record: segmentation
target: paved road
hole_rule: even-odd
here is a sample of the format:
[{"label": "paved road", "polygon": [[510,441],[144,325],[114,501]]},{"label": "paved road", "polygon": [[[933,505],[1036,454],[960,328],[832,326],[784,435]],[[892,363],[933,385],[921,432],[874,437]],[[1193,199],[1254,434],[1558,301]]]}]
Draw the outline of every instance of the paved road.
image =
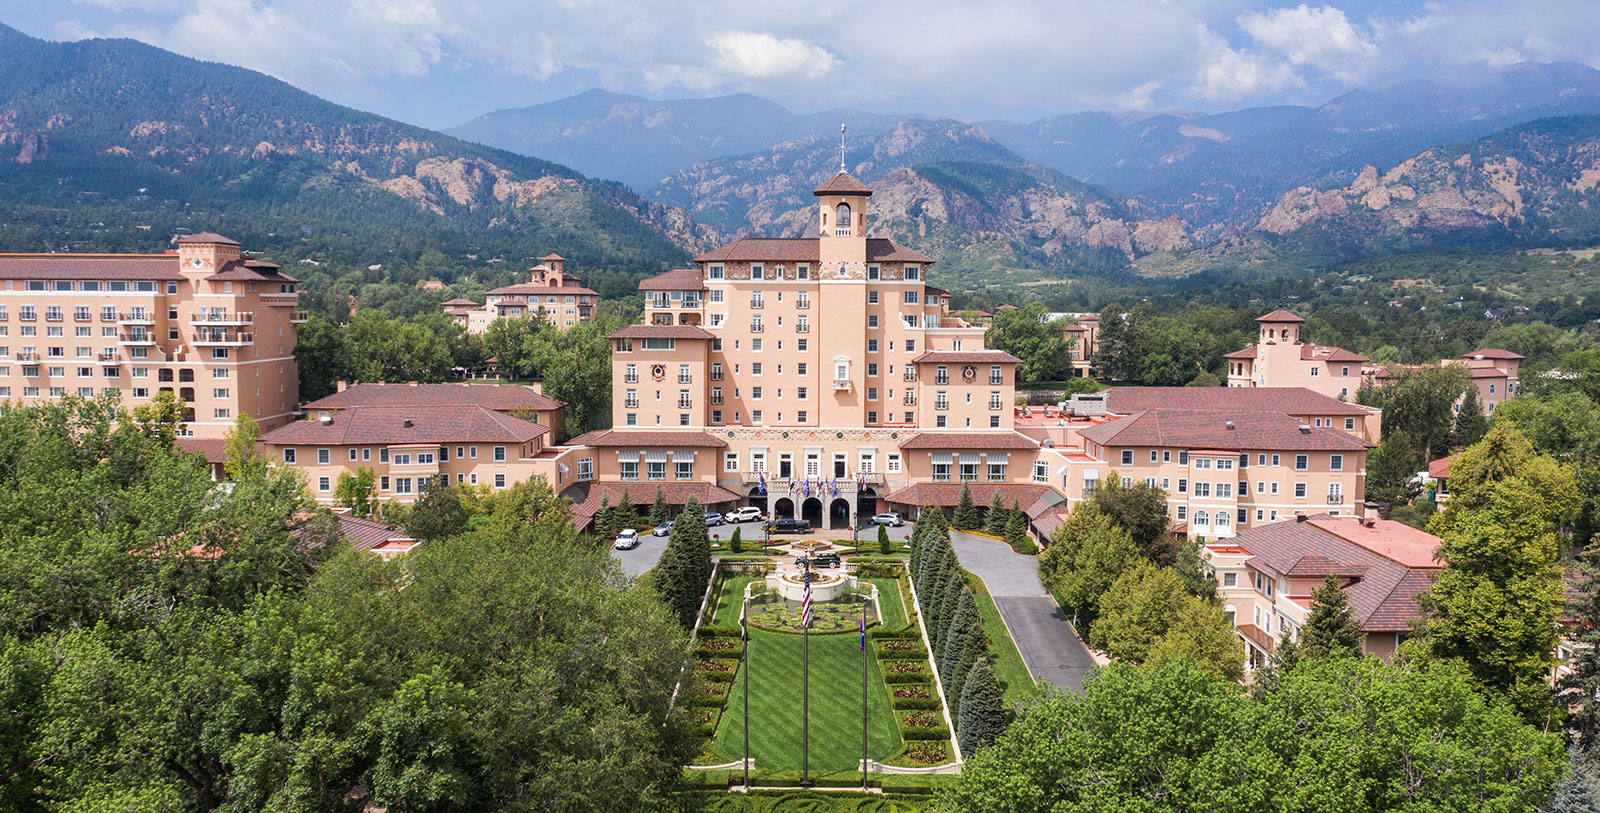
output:
[{"label": "paved road", "polygon": [[1035,677],[1075,691],[1081,690],[1084,677],[1095,664],[1092,656],[1040,582],[1037,571],[1037,557],[1017,555],[1005,544],[986,538],[953,531],[952,543],[963,566],[984,580],[1026,664]]},{"label": "paved road", "polygon": [[621,562],[623,571],[630,577],[636,577],[645,572],[654,568],[659,560],[665,548],[669,537],[655,537],[646,532],[640,535],[640,546],[632,550],[622,551],[613,549],[612,555]]}]

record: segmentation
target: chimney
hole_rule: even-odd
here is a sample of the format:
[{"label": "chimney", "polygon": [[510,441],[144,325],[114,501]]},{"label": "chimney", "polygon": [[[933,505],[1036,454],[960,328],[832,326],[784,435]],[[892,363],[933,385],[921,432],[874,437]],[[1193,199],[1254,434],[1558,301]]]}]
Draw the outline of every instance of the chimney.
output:
[{"label": "chimney", "polygon": [[407,418],[403,420],[403,426],[406,428],[413,428],[413,422],[411,418]]},{"label": "chimney", "polygon": [[1225,426],[1227,430],[1235,430],[1235,422],[1230,420],[1225,421]]},{"label": "chimney", "polygon": [[332,425],[333,421],[333,416],[328,413],[322,413],[318,419],[320,424],[324,426]]},{"label": "chimney", "polygon": [[1298,523],[1302,523],[1306,521],[1308,517],[1305,513],[1301,512],[1297,512],[1295,516],[1295,521]]},{"label": "chimney", "polygon": [[336,382],[336,392],[343,392],[347,390],[348,386],[348,382],[344,380],[340,380]]}]

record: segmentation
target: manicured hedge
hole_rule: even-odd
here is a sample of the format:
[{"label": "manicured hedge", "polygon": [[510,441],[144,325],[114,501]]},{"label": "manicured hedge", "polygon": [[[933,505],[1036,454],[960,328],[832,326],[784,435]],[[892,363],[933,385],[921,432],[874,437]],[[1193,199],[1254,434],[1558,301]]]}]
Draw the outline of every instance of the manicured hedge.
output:
[{"label": "manicured hedge", "polygon": [[937,728],[902,728],[901,733],[902,739],[909,741],[926,741],[930,740],[941,741],[950,739],[950,731],[942,726]]}]

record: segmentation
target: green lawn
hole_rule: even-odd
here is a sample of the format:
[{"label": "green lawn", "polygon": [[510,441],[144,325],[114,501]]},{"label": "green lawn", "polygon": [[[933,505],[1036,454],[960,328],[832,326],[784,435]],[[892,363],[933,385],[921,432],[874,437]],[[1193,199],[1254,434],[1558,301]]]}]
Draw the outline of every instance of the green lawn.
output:
[{"label": "green lawn", "polygon": [[866,580],[878,588],[879,599],[882,604],[880,611],[883,627],[889,629],[895,629],[905,624],[907,620],[904,601],[898,579],[879,578]]},{"label": "green lawn", "polygon": [[728,576],[725,581],[718,595],[710,626],[729,629],[737,629],[745,587],[755,579],[748,576]]},{"label": "green lawn", "polygon": [[968,572],[968,582],[975,595],[980,617],[990,641],[989,654],[997,678],[1001,683],[1007,704],[1033,698],[1037,692],[1035,681],[1024,663],[1001,618],[994,602],[981,578]]},{"label": "green lawn", "polygon": [[[801,766],[801,685],[802,637],[751,630],[748,650],[750,677],[750,753],[759,771],[795,771]],[[857,634],[811,635],[810,641],[810,770],[815,773],[859,771],[861,726],[862,655],[859,651]],[[869,757],[884,760],[902,747],[887,694],[875,664],[868,663]],[[738,760],[743,754],[743,675],[737,675],[712,748],[726,760]]]}]

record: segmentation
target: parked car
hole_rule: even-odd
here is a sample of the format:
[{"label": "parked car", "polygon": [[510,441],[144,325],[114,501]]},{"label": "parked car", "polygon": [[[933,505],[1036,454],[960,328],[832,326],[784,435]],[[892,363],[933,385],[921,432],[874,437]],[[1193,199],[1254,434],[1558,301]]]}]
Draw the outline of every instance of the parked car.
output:
[{"label": "parked car", "polygon": [[631,550],[637,548],[640,543],[638,532],[633,529],[623,529],[617,536],[613,546],[615,550]]},{"label": "parked car", "polygon": [[724,518],[726,522],[731,523],[754,521],[764,518],[762,512],[757,506],[744,506],[728,512]]},{"label": "parked car", "polygon": [[673,525],[673,521],[669,521],[655,527],[651,532],[653,536],[660,537],[670,536]]},{"label": "parked car", "polygon": [[[841,566],[842,561],[839,555],[834,553],[817,553],[812,555],[811,560],[811,568],[817,568],[832,567],[836,568]],[[795,558],[795,565],[802,566],[806,557],[802,555]]]},{"label": "parked car", "polygon": [[722,525],[724,521],[722,513],[715,511],[707,511],[703,513],[706,527],[713,527]]},{"label": "parked car", "polygon": [[884,512],[873,516],[871,521],[877,525],[899,527],[904,525],[904,518],[899,512]]},{"label": "parked car", "polygon": [[803,519],[787,518],[778,518],[766,524],[763,529],[769,534],[788,533],[809,533],[810,529],[809,522]]}]

